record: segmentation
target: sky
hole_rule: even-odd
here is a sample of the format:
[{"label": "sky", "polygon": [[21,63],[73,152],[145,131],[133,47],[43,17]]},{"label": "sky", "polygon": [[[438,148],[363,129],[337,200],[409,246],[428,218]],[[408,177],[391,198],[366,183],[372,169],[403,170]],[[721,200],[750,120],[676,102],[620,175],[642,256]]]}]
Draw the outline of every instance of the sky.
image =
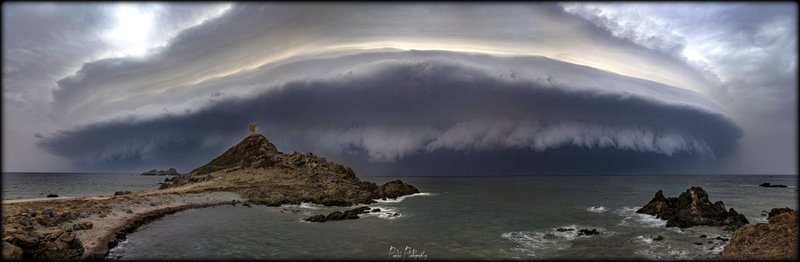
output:
[{"label": "sky", "polygon": [[210,3],[3,3],[2,151],[3,172],[136,172],[173,167],[184,173],[213,159],[248,135],[248,123],[258,123],[260,129],[282,152],[311,152],[352,167],[359,175],[488,175],[583,174],[797,174],[797,3]]}]

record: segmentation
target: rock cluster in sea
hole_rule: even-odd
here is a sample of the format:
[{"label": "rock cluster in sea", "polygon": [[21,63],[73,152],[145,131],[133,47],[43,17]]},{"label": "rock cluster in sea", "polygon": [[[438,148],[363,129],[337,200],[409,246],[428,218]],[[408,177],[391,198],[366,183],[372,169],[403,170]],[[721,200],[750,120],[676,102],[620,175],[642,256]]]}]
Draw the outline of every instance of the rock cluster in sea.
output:
[{"label": "rock cluster in sea", "polygon": [[666,198],[661,190],[656,193],[654,198],[646,205],[635,212],[653,215],[667,221],[666,227],[678,227],[683,228],[702,225],[709,226],[728,226],[732,229],[736,229],[744,225],[749,223],[745,216],[736,212],[733,208],[726,210],[722,201],[718,201],[712,204],[708,198],[708,194],[700,187],[692,187],[679,196]]},{"label": "rock cluster in sea", "polygon": [[180,175],[175,168],[170,168],[166,170],[159,170],[153,169],[142,173],[141,175],[159,176],[170,175]]},{"label": "rock cluster in sea", "polygon": [[736,230],[730,240],[729,244],[725,247],[720,256],[721,260],[779,260],[796,261],[798,258],[798,211],[787,208],[776,208],[772,210],[768,223],[761,223],[753,225],[746,225]]}]

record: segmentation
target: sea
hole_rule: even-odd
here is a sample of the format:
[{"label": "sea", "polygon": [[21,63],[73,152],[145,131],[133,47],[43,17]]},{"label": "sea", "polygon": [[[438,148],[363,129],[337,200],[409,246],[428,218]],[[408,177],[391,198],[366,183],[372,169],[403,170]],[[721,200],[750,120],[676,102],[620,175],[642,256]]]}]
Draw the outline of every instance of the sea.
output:
[{"label": "sea", "polygon": [[[733,232],[717,227],[668,228],[665,221],[635,211],[650,201],[659,189],[668,197],[676,196],[693,186],[705,188],[712,202],[723,201],[725,206],[745,215],[751,223],[766,223],[766,212],[775,207],[798,207],[797,176],[741,175],[650,175],[632,176],[588,175],[584,176],[512,176],[454,177],[360,177],[364,180],[379,183],[400,179],[419,188],[422,193],[367,205],[380,211],[362,215],[359,219],[319,223],[304,222],[302,218],[350,208],[326,207],[307,203],[277,207],[255,206],[250,208],[239,205],[187,210],[163,217],[141,227],[110,251],[107,258],[113,260],[151,260],[176,259],[199,260],[222,259],[364,259],[397,260],[484,259],[488,260],[587,259],[675,260],[690,259],[714,259],[724,248]],[[87,186],[58,184],[65,194],[79,195],[82,190],[92,193],[131,190],[147,184],[132,177],[116,175],[119,179],[100,179],[101,174],[83,175],[68,174],[94,183],[100,190]],[[7,176],[3,174],[3,197],[42,192],[62,192],[45,185],[27,185],[30,189],[7,190]],[[758,187],[763,182],[789,185],[785,188]],[[598,230],[597,235],[580,235],[579,229]]]}]

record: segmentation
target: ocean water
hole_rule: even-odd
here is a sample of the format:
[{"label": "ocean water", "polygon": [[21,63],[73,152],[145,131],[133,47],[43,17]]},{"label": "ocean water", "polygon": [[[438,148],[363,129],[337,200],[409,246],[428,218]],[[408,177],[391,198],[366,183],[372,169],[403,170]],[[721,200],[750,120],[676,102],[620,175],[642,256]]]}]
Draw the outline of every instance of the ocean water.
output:
[{"label": "ocean water", "polygon": [[[255,206],[251,208],[226,206],[189,210],[166,216],[141,227],[110,252],[109,259],[318,259],[644,259],[665,260],[688,259],[713,259],[728,243],[713,238],[728,237],[733,233],[718,227],[695,227],[683,230],[665,227],[665,222],[652,216],[635,214],[635,210],[648,202],[660,188],[666,196],[676,196],[692,186],[701,186],[707,191],[712,202],[722,200],[727,208],[734,208],[745,215],[751,223],[766,222],[766,217],[760,214],[775,207],[797,207],[797,176],[531,176],[527,177],[405,177],[399,178],[418,187],[424,194],[368,205],[383,211],[364,215],[360,219],[320,223],[303,222],[301,218],[343,209],[317,206],[312,204],[278,207]],[[599,230],[599,235],[579,236],[576,231],[583,228]],[[762,182],[791,185],[787,188],[757,187]],[[396,178],[368,177],[362,179],[381,183]],[[561,232],[557,228],[570,228],[574,230]],[[652,240],[661,235],[665,240]]]},{"label": "ocean water", "polygon": [[164,182],[165,176],[143,176],[136,174],[113,174],[91,173],[20,173],[2,172],[2,199],[37,198],[45,197],[49,194],[56,194],[62,197],[74,197],[108,195],[112,195],[117,191],[134,191],[158,188],[160,182]]}]

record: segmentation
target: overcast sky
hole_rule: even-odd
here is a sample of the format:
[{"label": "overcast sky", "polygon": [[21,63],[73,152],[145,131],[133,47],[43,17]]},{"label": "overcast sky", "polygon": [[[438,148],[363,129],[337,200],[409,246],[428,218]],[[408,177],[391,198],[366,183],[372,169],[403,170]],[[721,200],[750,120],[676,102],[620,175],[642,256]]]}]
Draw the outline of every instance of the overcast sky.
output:
[{"label": "overcast sky", "polygon": [[183,173],[209,161],[247,135],[247,123],[257,122],[261,130],[282,152],[309,151],[350,166],[363,175],[466,175],[580,173],[797,174],[797,4],[793,3],[578,3],[350,3],[346,4],[178,3],[3,3],[3,171],[141,172],[149,169],[175,167]]}]

